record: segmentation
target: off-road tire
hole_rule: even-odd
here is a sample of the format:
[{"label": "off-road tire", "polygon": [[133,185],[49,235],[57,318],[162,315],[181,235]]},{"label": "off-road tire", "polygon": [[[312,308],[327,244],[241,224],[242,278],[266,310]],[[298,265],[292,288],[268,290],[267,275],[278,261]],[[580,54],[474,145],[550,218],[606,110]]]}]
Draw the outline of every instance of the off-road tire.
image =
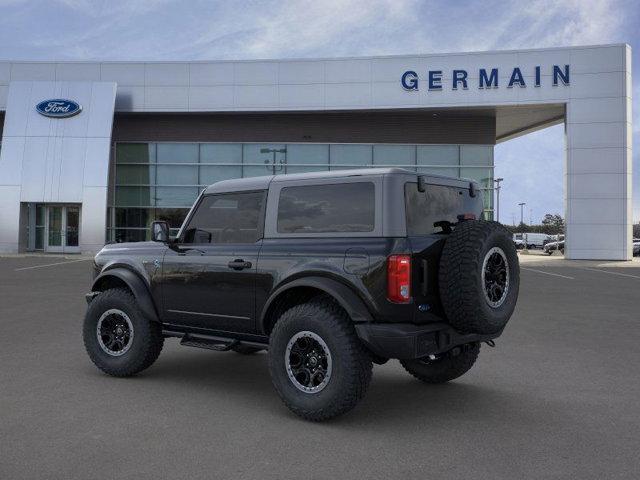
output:
[{"label": "off-road tire", "polygon": [[[119,377],[131,376],[140,372],[151,366],[158,357],[163,347],[164,340],[160,324],[147,319],[138,306],[134,296],[130,291],[122,288],[115,288],[104,291],[94,298],[88,307],[83,326],[83,339],[86,350],[91,360],[100,370],[109,375]],[[99,343],[97,335],[97,326],[100,316],[109,309],[119,309],[128,316],[133,326],[133,337],[131,345],[128,351],[120,356],[112,356],[103,350]]]},{"label": "off-road tire", "polygon": [[402,360],[400,362],[407,372],[416,378],[424,382],[432,384],[436,384],[448,382],[461,376],[471,369],[477,359],[480,349],[478,342],[457,347],[450,351],[433,360],[428,359]]},{"label": "off-road tire", "polygon": [[[439,266],[439,288],[442,304],[449,323],[457,330],[463,333],[492,334],[500,333],[505,326],[514,311],[519,291],[519,266],[517,253],[511,234],[500,223],[489,221],[465,221],[457,225],[446,241],[442,253]],[[494,247],[500,250],[507,260],[508,284],[504,298],[500,305],[492,306],[485,296],[485,287],[482,274],[484,262]]]},{"label": "off-road tire", "polygon": [[[291,308],[283,313],[277,321],[270,337],[269,358],[269,367],[273,384],[281,399],[290,410],[306,420],[321,421],[343,414],[350,410],[364,397],[372,376],[372,359],[359,340],[350,319],[344,310],[331,299],[317,299]],[[332,374],[326,386],[318,393],[306,393],[297,388],[287,374],[285,356],[288,343],[296,334],[304,331],[309,331],[319,336],[326,344],[332,357]]]},{"label": "off-road tire", "polygon": [[253,347],[246,345],[241,344],[235,346],[231,348],[231,350],[237,353],[244,355],[252,355],[261,351],[264,350],[263,348]]}]

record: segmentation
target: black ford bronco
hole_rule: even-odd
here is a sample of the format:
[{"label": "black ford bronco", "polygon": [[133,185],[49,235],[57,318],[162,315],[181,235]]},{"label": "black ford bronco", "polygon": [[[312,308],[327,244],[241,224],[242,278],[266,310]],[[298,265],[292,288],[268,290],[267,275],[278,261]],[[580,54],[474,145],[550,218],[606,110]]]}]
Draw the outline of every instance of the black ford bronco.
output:
[{"label": "black ford bronco", "polygon": [[95,256],[95,278],[89,295],[83,333],[85,346],[92,361],[107,375],[130,376],[147,368],[159,357],[165,337],[178,337],[182,345],[248,354],[268,350],[269,369],[276,392],[293,412],[309,420],[324,420],[348,411],[364,396],[372,375],[372,366],[397,358],[409,373],[427,383],[445,382],[461,376],[473,366],[483,342],[490,344],[501,334],[515,307],[519,289],[519,263],[510,233],[498,223],[482,220],[483,205],[478,185],[467,180],[418,174],[403,169],[363,169],[224,180],[203,190],[175,238],[170,238],[167,223],[153,222],[151,242],[108,244]]}]

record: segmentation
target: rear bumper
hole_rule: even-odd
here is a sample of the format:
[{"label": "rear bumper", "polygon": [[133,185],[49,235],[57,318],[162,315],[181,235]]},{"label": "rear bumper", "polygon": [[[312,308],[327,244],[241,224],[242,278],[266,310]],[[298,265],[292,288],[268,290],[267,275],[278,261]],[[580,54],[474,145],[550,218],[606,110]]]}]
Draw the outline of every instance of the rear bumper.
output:
[{"label": "rear bumper", "polygon": [[459,333],[446,323],[435,323],[426,325],[400,324],[384,323],[386,324],[363,323],[354,325],[359,337],[371,352],[383,358],[413,359],[445,352],[459,345],[474,342],[488,341],[497,338],[501,333],[486,335]]}]

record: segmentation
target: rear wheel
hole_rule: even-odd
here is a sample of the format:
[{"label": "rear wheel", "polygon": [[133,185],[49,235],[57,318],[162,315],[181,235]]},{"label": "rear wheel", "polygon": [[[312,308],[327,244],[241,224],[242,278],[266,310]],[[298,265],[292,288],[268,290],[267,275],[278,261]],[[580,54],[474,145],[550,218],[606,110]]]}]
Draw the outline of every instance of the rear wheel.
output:
[{"label": "rear wheel", "polygon": [[329,299],[321,299],[292,307],[279,318],[271,334],[269,352],[269,367],[274,387],[287,407],[296,414],[307,420],[322,421],[342,414],[352,409],[363,397],[368,387],[372,373],[371,359],[359,340],[349,318],[342,308]]},{"label": "rear wheel", "polygon": [[158,357],[162,349],[164,341],[160,325],[147,319],[140,310],[134,297],[128,290],[117,288],[107,290],[98,295],[90,304],[84,319],[83,332],[84,345],[91,360],[98,368],[109,375],[121,377],[133,375],[140,372],[153,364]]},{"label": "rear wheel", "polygon": [[477,342],[457,347],[443,354],[411,360],[401,360],[401,364],[411,375],[420,380],[427,383],[444,383],[459,377],[469,371],[474,364],[479,354],[480,346]]}]

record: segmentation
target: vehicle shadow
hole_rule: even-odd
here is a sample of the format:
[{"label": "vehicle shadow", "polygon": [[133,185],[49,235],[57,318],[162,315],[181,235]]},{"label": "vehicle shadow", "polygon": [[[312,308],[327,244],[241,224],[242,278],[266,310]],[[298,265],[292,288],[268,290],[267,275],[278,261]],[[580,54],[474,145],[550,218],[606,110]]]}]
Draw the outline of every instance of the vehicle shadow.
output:
[{"label": "vehicle shadow", "polygon": [[[474,422],[481,418],[493,418],[525,425],[536,421],[534,417],[529,418],[527,405],[535,406],[536,399],[519,391],[502,389],[482,382],[482,378],[472,374],[444,385],[431,385],[418,381],[402,370],[389,365],[375,368],[368,394],[351,413],[321,424],[329,428],[333,425],[357,427],[375,431],[437,419],[438,424],[458,424],[462,421]],[[172,352],[142,375],[130,379],[137,381],[149,381],[167,389],[179,388],[182,393],[192,388],[194,392],[216,395],[233,396],[235,404],[256,415],[278,416],[284,421],[295,421],[300,420],[283,406],[271,383],[265,352],[247,356],[233,353],[223,353],[181,349]]]}]

